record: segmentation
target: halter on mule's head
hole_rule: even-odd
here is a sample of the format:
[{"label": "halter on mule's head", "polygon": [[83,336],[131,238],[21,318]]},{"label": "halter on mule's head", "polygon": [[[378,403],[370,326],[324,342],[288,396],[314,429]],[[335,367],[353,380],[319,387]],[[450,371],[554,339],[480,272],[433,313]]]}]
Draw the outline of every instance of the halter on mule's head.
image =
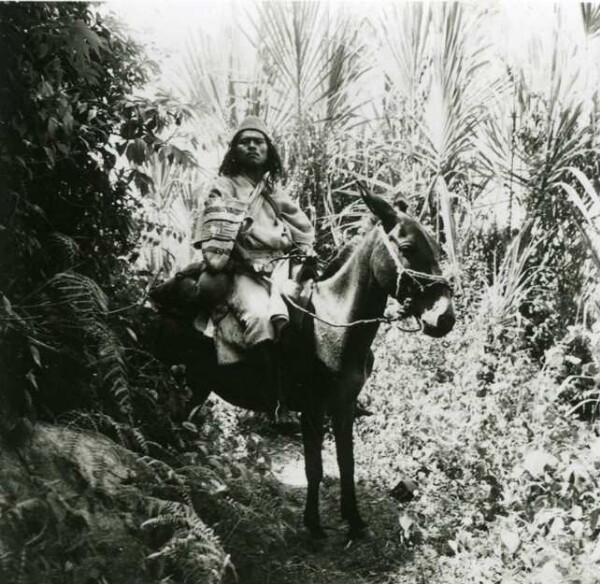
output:
[{"label": "halter on mule's head", "polygon": [[451,286],[447,279],[442,276],[439,264],[439,247],[435,241],[417,221],[405,213],[406,205],[401,205],[401,212],[397,211],[381,197],[369,193],[365,187],[358,183],[364,201],[369,208],[382,222],[379,226],[380,234],[371,259],[371,269],[378,284],[389,294],[405,306],[406,314],[417,318],[421,321],[423,333],[433,337],[440,337],[450,332],[455,322]]}]

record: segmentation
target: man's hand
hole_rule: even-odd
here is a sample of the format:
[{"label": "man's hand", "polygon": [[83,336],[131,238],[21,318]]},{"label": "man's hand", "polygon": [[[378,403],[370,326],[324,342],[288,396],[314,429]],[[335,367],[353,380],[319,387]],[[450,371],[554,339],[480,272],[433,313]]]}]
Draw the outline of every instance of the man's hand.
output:
[{"label": "man's hand", "polygon": [[296,279],[298,283],[302,283],[308,280],[312,279],[316,280],[319,276],[318,271],[318,259],[317,255],[313,251],[311,255],[307,255],[298,274]]}]

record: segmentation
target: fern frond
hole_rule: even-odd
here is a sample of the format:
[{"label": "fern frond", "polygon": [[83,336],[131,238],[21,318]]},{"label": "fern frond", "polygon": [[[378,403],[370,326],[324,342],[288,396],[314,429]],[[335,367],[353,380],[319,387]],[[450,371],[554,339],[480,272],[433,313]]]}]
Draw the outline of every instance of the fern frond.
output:
[{"label": "fern frond", "polygon": [[80,253],[80,249],[79,246],[74,239],[60,232],[54,232],[49,235],[49,247],[54,259],[55,265],[61,266],[63,270],[71,267],[75,262]]},{"label": "fern frond", "polygon": [[48,283],[47,287],[50,292],[54,292],[63,303],[69,306],[78,317],[82,319],[92,319],[101,314],[105,314],[108,310],[108,299],[106,295],[94,280],[84,275],[71,271],[67,271],[56,274]]},{"label": "fern frond", "polygon": [[175,529],[179,527],[188,525],[185,517],[181,515],[169,514],[162,514],[145,521],[141,524],[141,528],[145,530],[151,530],[160,527],[169,527]]},{"label": "fern frond", "polygon": [[[140,430],[126,423],[119,422],[110,416],[101,412],[72,412],[65,416],[61,417],[61,421],[65,422],[67,428],[75,428],[85,430],[91,430],[96,433],[105,435],[118,443],[122,446],[131,450],[147,455],[149,443]],[[69,447],[76,438],[76,434],[68,432],[65,438]]]},{"label": "fern frond", "polygon": [[146,513],[153,517],[160,515],[177,514],[181,512],[182,508],[182,503],[174,501],[161,499],[156,497],[149,496],[145,498]]},{"label": "fern frond", "polygon": [[181,504],[175,505],[170,501],[161,503],[157,506],[162,512],[158,515],[147,520],[142,525],[142,529],[149,530],[166,527],[173,530],[171,538],[156,552],[151,554],[146,558],[151,559],[161,558],[171,562],[182,575],[183,581],[197,584],[209,582],[215,584],[221,582],[223,573],[229,564],[229,561],[212,529],[205,525],[190,507]]},{"label": "fern frond", "polygon": [[114,332],[103,323],[96,322],[91,330],[97,349],[97,358],[94,364],[98,368],[102,386],[107,389],[122,413],[129,414],[132,410],[131,397],[122,345]]}]

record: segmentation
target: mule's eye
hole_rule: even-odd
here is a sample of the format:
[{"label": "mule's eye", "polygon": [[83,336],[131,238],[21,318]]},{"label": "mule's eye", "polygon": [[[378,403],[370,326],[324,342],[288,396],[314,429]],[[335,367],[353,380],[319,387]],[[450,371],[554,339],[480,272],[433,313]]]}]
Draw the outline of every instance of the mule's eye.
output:
[{"label": "mule's eye", "polygon": [[400,239],[394,234],[389,234],[390,239],[395,245],[398,251],[405,252],[410,250],[412,246],[411,242],[404,239]]}]

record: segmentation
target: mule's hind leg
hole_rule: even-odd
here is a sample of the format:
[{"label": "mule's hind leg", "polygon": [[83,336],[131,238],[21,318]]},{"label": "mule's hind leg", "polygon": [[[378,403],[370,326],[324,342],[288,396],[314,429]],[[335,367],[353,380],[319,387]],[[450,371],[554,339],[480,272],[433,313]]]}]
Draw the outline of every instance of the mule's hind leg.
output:
[{"label": "mule's hind leg", "polygon": [[353,430],[353,425],[355,414],[355,403],[345,404],[331,413],[336,447],[337,459],[340,472],[341,492],[341,516],[350,524],[350,538],[354,539],[362,536],[365,532],[366,524],[360,516],[358,509],[355,490],[354,475]]},{"label": "mule's hind leg", "polygon": [[320,539],[327,537],[320,524],[319,507],[319,496],[320,484],[323,478],[322,455],[322,448],[324,432],[324,416],[323,409],[319,407],[305,410],[301,413],[301,424],[304,449],[305,468],[308,486],[306,504],[304,515],[304,523],[313,538]]},{"label": "mule's hind leg", "polygon": [[217,364],[216,353],[211,341],[203,340],[200,342],[197,341],[193,349],[183,356],[186,369],[186,380],[189,387],[192,391],[192,396],[191,405],[194,407],[203,405],[215,387],[216,382]]}]

